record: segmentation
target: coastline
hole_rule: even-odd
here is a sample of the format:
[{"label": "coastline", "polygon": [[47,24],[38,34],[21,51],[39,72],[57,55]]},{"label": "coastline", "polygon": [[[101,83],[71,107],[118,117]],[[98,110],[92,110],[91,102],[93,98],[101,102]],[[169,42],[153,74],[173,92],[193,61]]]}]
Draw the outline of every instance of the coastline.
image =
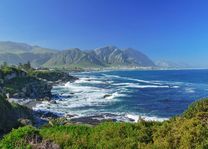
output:
[{"label": "coastline", "polygon": [[[99,113],[92,115],[86,115],[84,116],[77,113],[70,113],[70,112],[66,114],[56,113],[56,112],[51,110],[47,110],[47,106],[49,108],[46,104],[45,106],[46,111],[43,110],[42,113],[48,113],[49,116],[54,114],[58,116],[59,118],[63,118],[68,119],[69,122],[78,123],[88,124],[92,124],[92,125],[100,123],[104,121],[111,121],[130,122],[136,122],[140,119],[142,119],[148,121],[163,121],[168,119],[166,118],[159,118],[152,116],[138,115],[126,113],[121,114],[117,114],[109,112]],[[34,101],[25,106],[32,108],[32,109],[38,111],[39,108],[35,107],[35,109],[34,108],[35,105],[38,104],[44,103],[42,106],[45,104],[50,103],[54,104],[54,106],[57,106],[59,103],[56,103],[56,100],[50,100],[52,101],[48,101],[36,102]],[[110,100],[114,96],[106,93],[103,97],[105,101],[106,100]],[[92,83],[95,82],[90,79],[92,78],[87,78],[87,80],[80,78],[79,78],[78,82],[82,83],[80,82],[84,81],[85,82],[87,81],[88,83],[90,82]],[[68,84],[69,85],[73,85],[74,82],[69,82],[65,84],[63,83],[61,83],[62,88]],[[72,91],[71,94],[69,91],[68,94],[70,94],[65,96],[76,96],[76,93]],[[110,96],[108,97],[104,97],[105,96]],[[57,102],[59,101],[59,100],[58,98]],[[94,100],[98,100],[100,99],[96,99]],[[97,83],[98,79],[96,82]],[[72,89],[74,88],[73,86]],[[56,84],[55,86],[57,86]],[[32,104],[33,106],[31,106]],[[59,86],[60,88],[60,85]]]},{"label": "coastline", "polygon": [[[113,121],[132,122],[137,122],[140,118],[147,121],[161,121],[168,120],[168,118],[162,118],[158,117],[133,114],[131,113],[117,114],[109,112],[109,113],[103,112],[105,113],[97,113],[97,115],[85,115],[85,116],[74,113],[62,114],[58,113],[55,111],[51,110],[45,111],[43,109],[42,114],[40,114],[41,112],[39,110],[35,109],[36,105],[42,104],[44,102],[48,102],[56,105],[57,106],[56,100],[49,99],[45,100],[38,100],[30,99],[29,102],[27,102],[24,104],[23,105],[37,112],[38,110],[38,115],[39,113],[40,117],[44,117],[44,120],[51,120],[51,118],[64,118],[68,120],[68,122],[79,123],[93,124],[94,125],[106,120],[107,121]],[[89,83],[91,82],[92,84],[97,85],[95,84],[99,82],[102,80],[94,80],[94,81],[90,78],[86,78],[87,80],[78,79],[80,80],[78,82],[82,83],[82,81]],[[63,81],[53,82],[50,81],[49,83],[53,85],[53,87],[58,85],[61,86],[66,86],[67,82]],[[114,98],[112,97],[106,97],[109,96],[114,96],[114,94],[110,93],[105,93],[104,98],[109,99]],[[99,71],[100,72],[119,71],[123,71],[127,70],[128,69],[119,70],[111,70],[107,69],[109,70]],[[68,81],[69,85],[73,85],[74,84],[73,81]],[[73,92],[68,94],[70,94],[70,96],[74,96],[75,92],[71,91]],[[85,73],[89,73],[96,72],[98,71],[89,71]],[[129,70],[129,68],[128,71],[133,71],[137,69],[133,69]],[[133,87],[138,87],[142,88],[142,86],[135,86]],[[70,75],[73,75],[73,73],[69,72]],[[110,117],[108,116],[106,118],[106,115],[111,115]],[[121,84],[123,86],[128,84]],[[145,70],[138,70],[141,71],[147,71]],[[143,83],[146,82],[148,81],[143,81]],[[139,80],[137,81],[141,81],[143,80]],[[150,87],[152,86],[148,86],[146,87]],[[99,100],[101,99],[96,99]]]},{"label": "coastline", "polygon": [[[94,69],[90,68],[88,69],[86,68],[79,71],[76,71],[69,69],[67,72],[71,74],[78,73],[93,72],[102,72],[117,71],[170,71],[183,70],[181,71],[186,70],[208,70],[208,68],[199,68],[195,67],[191,68],[171,68],[155,67],[138,67],[134,68],[126,67],[118,67],[120,68],[114,67],[116,68],[112,67],[106,67],[102,68],[92,68]],[[61,68],[60,70],[62,70]],[[65,69],[64,71],[66,71]]]}]

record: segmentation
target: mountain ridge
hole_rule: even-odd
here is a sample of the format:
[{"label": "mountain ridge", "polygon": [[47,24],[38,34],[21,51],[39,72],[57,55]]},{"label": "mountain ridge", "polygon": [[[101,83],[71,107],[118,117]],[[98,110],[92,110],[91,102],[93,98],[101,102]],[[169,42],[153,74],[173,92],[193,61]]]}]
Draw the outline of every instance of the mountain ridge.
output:
[{"label": "mountain ridge", "polygon": [[175,62],[167,60],[160,60],[153,62],[159,67],[168,69],[169,68],[176,68],[174,69],[181,68],[194,68],[194,66],[190,65],[189,64],[180,62],[180,63]]},{"label": "mountain ridge", "polygon": [[37,67],[60,68],[73,68],[77,67],[82,68],[90,68],[113,67],[154,67],[155,65],[153,61],[147,56],[141,52],[137,50],[131,48],[121,49],[115,46],[107,46],[86,51],[78,48],[71,48],[64,50],[58,50],[40,47],[41,46],[34,46],[24,43],[20,43],[8,41],[4,42],[0,40],[0,63],[6,62],[10,64],[16,65],[20,63],[25,63],[30,60],[32,66]]}]

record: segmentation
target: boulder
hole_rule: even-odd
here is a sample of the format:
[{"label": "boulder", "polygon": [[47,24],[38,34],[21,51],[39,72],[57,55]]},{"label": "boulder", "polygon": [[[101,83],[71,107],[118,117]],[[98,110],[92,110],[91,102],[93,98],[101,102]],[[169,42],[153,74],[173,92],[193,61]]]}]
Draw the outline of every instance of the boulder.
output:
[{"label": "boulder", "polygon": [[26,119],[22,118],[18,120],[19,123],[24,126],[28,125],[32,125],[32,121],[30,119]]},{"label": "boulder", "polygon": [[50,103],[52,104],[56,104],[58,103],[54,100],[51,100]]},{"label": "boulder", "polygon": [[107,94],[103,96],[103,98],[107,98],[113,95]]}]

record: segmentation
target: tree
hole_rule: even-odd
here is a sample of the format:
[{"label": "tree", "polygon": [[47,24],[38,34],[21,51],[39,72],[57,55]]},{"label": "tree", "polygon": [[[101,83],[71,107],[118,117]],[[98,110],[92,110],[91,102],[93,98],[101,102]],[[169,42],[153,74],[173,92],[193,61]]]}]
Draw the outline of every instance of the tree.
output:
[{"label": "tree", "polygon": [[27,68],[30,69],[31,69],[31,64],[29,60],[27,63]]},{"label": "tree", "polygon": [[8,66],[7,62],[3,62],[3,67],[7,67]]},{"label": "tree", "polygon": [[23,66],[22,63],[19,63],[18,68],[21,69],[22,69]]},{"label": "tree", "polygon": [[21,69],[25,69],[23,70],[28,71],[32,69],[30,61],[28,61],[28,62],[24,64],[20,63],[19,62],[18,68]]}]

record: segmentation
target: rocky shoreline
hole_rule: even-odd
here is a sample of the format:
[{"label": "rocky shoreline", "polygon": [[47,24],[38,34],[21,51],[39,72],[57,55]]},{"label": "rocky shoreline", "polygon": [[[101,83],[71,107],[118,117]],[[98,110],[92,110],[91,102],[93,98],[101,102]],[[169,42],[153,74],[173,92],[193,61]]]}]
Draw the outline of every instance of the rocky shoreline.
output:
[{"label": "rocky shoreline", "polygon": [[[56,105],[56,100],[52,100],[53,96],[51,93],[52,87],[58,85],[62,85],[68,82],[72,83],[79,79],[79,78],[72,76],[65,72],[60,71],[40,70],[34,70],[27,73],[18,73],[23,70],[19,70],[17,75],[14,71],[7,75],[13,77],[6,77],[10,79],[5,80],[3,90],[8,94],[7,99],[10,103],[14,102],[30,109],[33,113],[34,117],[33,125],[38,127],[44,124],[50,123],[53,121],[58,121],[62,123],[70,123],[81,124],[79,123],[85,124],[96,125],[104,121],[117,121],[112,114],[108,113],[101,115],[79,117],[76,115],[71,115],[69,114],[65,116],[64,115],[60,115],[56,113],[45,111],[37,111],[33,109],[37,104],[41,104],[43,102],[51,102]],[[12,89],[12,92],[8,93],[6,92],[8,87]],[[112,95],[107,94],[102,98],[107,98]],[[24,123],[30,123],[32,122],[24,120]],[[128,119],[128,121],[135,121],[132,119]]]},{"label": "rocky shoreline", "polygon": [[54,85],[64,84],[68,82],[73,82],[77,80],[78,80],[78,78],[70,75],[67,73],[62,71],[52,70],[36,70],[32,68],[28,69],[27,71],[24,69],[16,67],[5,66],[1,68],[0,75],[0,80],[1,78],[0,86],[0,90],[2,93],[2,97],[6,99],[5,103],[7,102],[11,104],[11,105],[16,104],[22,106],[26,108],[33,113],[31,118],[22,120],[21,124],[32,124],[36,126],[38,126],[47,123],[51,120],[56,118],[60,118],[60,117],[53,113],[51,113],[43,111],[34,111],[33,108],[34,107],[38,104],[44,101],[53,102],[51,90]]}]

